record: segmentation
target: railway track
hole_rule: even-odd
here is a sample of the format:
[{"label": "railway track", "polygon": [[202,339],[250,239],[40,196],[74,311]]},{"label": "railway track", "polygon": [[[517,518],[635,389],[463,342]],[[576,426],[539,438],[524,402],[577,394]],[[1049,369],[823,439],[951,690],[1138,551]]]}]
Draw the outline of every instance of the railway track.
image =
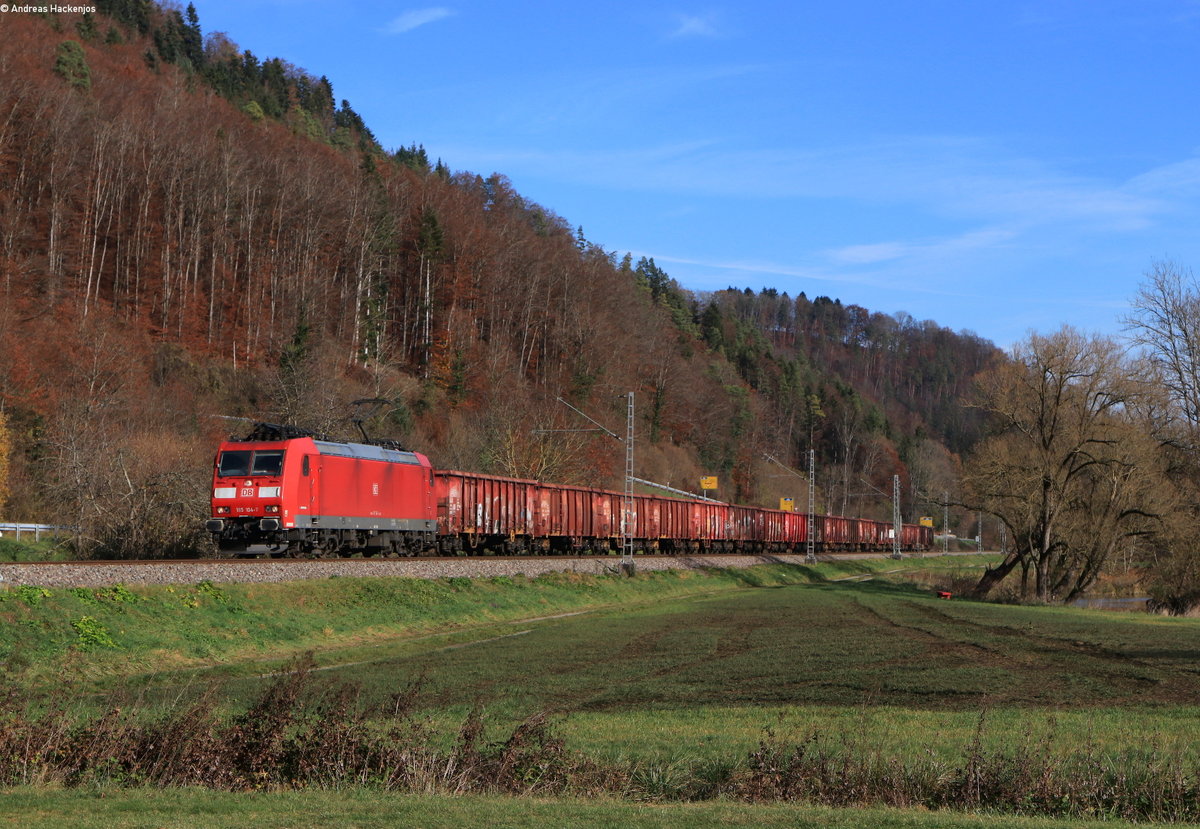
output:
[{"label": "railway track", "polygon": [[[219,559],[0,563],[0,588],[23,585],[54,587],[100,587],[118,584],[195,584],[203,581],[220,582],[272,582],[340,577],[483,578],[522,574],[531,578],[550,572],[571,572],[601,574],[620,569],[620,557],[610,556],[352,558],[326,559]],[[638,570],[695,569],[713,567],[746,567],[775,563],[804,565],[804,555],[758,555],[714,554],[685,556],[640,555],[634,559]],[[885,553],[837,553],[818,556],[822,561],[885,558]],[[924,556],[977,555],[973,553],[935,553]]]}]

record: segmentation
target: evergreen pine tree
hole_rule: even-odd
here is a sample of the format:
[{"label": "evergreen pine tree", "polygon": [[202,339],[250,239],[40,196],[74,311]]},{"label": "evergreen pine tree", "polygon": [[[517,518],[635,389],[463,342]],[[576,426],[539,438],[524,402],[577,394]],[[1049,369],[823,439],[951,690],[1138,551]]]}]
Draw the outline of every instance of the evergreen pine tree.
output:
[{"label": "evergreen pine tree", "polygon": [[60,43],[57,49],[54,71],[62,77],[73,86],[84,91],[89,91],[91,87],[90,69],[82,46],[76,41],[68,40]]}]

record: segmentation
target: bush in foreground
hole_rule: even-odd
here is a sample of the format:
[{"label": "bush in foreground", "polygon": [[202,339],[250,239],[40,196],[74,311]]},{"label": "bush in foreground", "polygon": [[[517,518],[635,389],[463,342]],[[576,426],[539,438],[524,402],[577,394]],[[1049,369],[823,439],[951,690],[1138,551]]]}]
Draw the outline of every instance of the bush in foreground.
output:
[{"label": "bush in foreground", "polygon": [[221,694],[215,686],[158,714],[133,700],[111,698],[98,715],[72,715],[63,696],[37,711],[13,689],[0,696],[0,785],[205,787],[228,791],[366,787],[378,790],[442,794],[495,793],[544,796],[609,794],[636,800],[700,801],[719,797],[750,802],[791,802],[835,806],[921,807],[1063,817],[1116,817],[1137,821],[1193,821],[1200,818],[1200,779],[1194,761],[1150,748],[1103,753],[1092,745],[1064,753],[1052,735],[1019,735],[1002,748],[983,749],[986,716],[981,715],[975,738],[960,757],[947,762],[928,755],[912,759],[883,756],[853,733],[813,733],[797,743],[767,734],[749,757],[700,762],[597,762],[567,749],[544,713],[528,718],[501,741],[487,741],[482,711],[471,711],[453,739],[437,733],[417,709],[420,681],[372,706],[354,686],[317,683],[311,658],[304,658],[278,677],[244,713],[224,719],[213,713]]}]

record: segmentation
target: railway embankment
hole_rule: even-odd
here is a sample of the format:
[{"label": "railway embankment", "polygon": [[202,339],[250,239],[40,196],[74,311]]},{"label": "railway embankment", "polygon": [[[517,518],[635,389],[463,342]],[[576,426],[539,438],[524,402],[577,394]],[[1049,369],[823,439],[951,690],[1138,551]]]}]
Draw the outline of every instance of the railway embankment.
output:
[{"label": "railway embankment", "polygon": [[[0,645],[0,662],[36,684],[47,681],[69,662],[71,676],[100,681],[129,672],[132,657],[147,676],[188,666],[226,666],[250,659],[258,673],[269,672],[300,653],[359,647],[432,635],[467,636],[467,641],[514,632],[494,627],[607,608],[631,608],[689,596],[738,592],[750,588],[832,583],[843,576],[877,574],[886,578],[899,562],[869,559],[822,562],[807,568],[778,564],[749,568],[639,570],[634,577],[566,572],[482,577],[414,578],[384,577],[380,568],[364,571],[371,561],[322,562],[351,566],[339,573],[326,568],[324,578],[289,578],[274,583],[194,581],[186,584],[119,583],[112,586],[13,585],[0,589],[0,619],[10,634]],[[957,573],[978,563],[969,559],[929,560],[909,564],[917,572]],[[247,578],[252,568],[285,562],[237,562],[224,568],[228,577]],[[163,567],[125,565],[129,575],[162,573]],[[206,571],[169,568],[174,578],[196,578]],[[354,577],[355,573],[374,572],[376,578]],[[278,573],[286,568],[267,566],[267,571]],[[504,561],[483,562],[502,567]]]},{"label": "railway embankment", "polygon": [[[182,585],[202,583],[264,583],[342,577],[394,577],[428,579],[451,578],[487,578],[522,575],[533,578],[549,573],[562,572],[596,575],[620,571],[621,560],[619,556],[483,557],[373,559],[354,558],[310,560],[282,559],[232,559],[58,562],[0,562],[0,587],[27,585],[51,587],[103,587],[115,585]],[[639,555],[634,558],[634,569],[645,571],[746,568],[770,564],[806,565],[804,555],[715,555],[669,556]],[[818,556],[820,562],[887,559],[879,554],[835,554]],[[927,553],[926,557],[961,554]],[[915,560],[910,555],[900,562]]]}]

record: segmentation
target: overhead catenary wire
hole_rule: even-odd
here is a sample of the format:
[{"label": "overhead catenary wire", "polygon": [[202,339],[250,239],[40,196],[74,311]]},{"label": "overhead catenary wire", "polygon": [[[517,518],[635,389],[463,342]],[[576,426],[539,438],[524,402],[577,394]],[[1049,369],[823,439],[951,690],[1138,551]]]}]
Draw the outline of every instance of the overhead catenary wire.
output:
[{"label": "overhead catenary wire", "polygon": [[726,502],[693,493],[655,482],[631,476],[629,480],[648,486],[653,487],[694,499],[714,503],[718,503],[722,504]]}]

